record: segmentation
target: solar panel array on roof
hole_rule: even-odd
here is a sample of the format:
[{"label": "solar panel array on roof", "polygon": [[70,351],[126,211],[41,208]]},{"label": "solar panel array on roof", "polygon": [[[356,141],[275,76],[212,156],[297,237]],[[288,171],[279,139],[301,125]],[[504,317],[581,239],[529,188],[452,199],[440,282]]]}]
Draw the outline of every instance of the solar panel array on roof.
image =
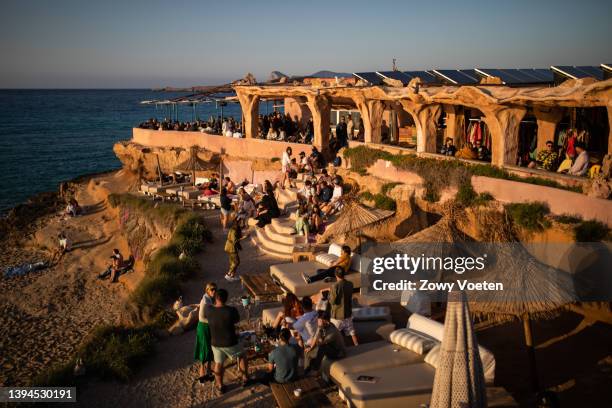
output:
[{"label": "solar panel array on roof", "polygon": [[403,85],[407,85],[411,79],[410,77],[399,71],[377,71],[376,73],[382,77],[396,80],[401,81]]},{"label": "solar panel array on roof", "polygon": [[546,69],[519,69],[518,71],[522,72],[535,78],[541,83],[549,83],[553,82],[554,78],[553,74],[550,70]]},{"label": "solar panel array on roof", "polygon": [[468,76],[479,82],[482,76],[477,73],[475,69],[460,69],[459,72]]},{"label": "solar panel array on roof", "polygon": [[371,84],[372,85],[382,85],[383,81],[381,77],[375,72],[362,72],[360,73],[353,73],[354,76]]},{"label": "solar panel array on roof", "polygon": [[439,81],[436,77],[436,76],[426,71],[405,71],[404,74],[407,75],[412,78],[419,77],[422,81],[423,83],[427,84],[431,84],[438,83]]},{"label": "solar panel array on roof", "polygon": [[601,80],[603,79],[603,73],[599,67],[585,66],[578,67],[568,66],[551,66],[551,69],[557,73],[569,78],[574,79],[580,79],[584,78],[591,77]]},{"label": "solar panel array on roof", "polygon": [[468,75],[457,70],[441,70],[433,70],[432,72],[444,80],[451,83],[455,85],[473,85],[478,83],[478,80]]},{"label": "solar panel array on roof", "polygon": [[612,64],[601,64],[601,68],[606,71],[612,71]]}]

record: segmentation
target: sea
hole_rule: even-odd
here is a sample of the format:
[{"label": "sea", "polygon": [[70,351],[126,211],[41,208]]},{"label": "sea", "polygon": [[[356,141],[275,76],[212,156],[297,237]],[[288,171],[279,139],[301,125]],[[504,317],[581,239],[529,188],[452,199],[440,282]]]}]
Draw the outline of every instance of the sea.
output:
[{"label": "sea", "polygon": [[[131,139],[131,129],[152,116],[161,119],[172,116],[172,112],[167,106],[151,104],[141,104],[140,101],[162,100],[191,94],[186,92],[167,92],[130,89],[126,90],[0,90],[0,215],[5,214],[14,206],[25,201],[31,196],[41,192],[56,191],[60,183],[82,175],[96,173],[120,168],[120,163],[112,151],[114,142]],[[207,119],[212,115],[220,115],[220,108],[214,103],[199,104],[194,108],[190,105],[178,105],[176,114],[179,121],[191,121],[195,117]],[[223,116],[234,116],[237,120],[241,115],[239,104],[229,104],[223,108]]]}]

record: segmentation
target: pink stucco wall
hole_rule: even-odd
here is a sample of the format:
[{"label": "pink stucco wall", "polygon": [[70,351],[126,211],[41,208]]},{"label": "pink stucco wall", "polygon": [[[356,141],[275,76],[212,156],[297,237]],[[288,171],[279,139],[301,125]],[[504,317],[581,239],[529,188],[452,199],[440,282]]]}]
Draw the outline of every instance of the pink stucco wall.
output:
[{"label": "pink stucco wall", "polygon": [[280,170],[258,170],[254,171],[252,167],[252,162],[247,160],[224,160],[223,165],[223,176],[229,176],[233,181],[240,182],[245,180],[262,185],[265,180],[269,180],[273,183],[280,180],[281,176]]},{"label": "pink stucco wall", "polygon": [[137,128],[133,128],[133,135],[132,142],[145,146],[158,147],[177,147],[188,148],[195,145],[216,153],[224,153],[228,155],[236,157],[255,158],[266,158],[281,157],[287,146],[292,146],[294,158],[302,151],[310,155],[311,145],[269,141],[261,139],[233,138],[199,132],[175,131],[161,131]]},{"label": "pink stucco wall", "polygon": [[548,187],[506,180],[477,176],[472,176],[472,185],[477,193],[487,192],[493,195],[499,202],[529,202],[538,201],[547,203],[552,213],[557,215],[566,214],[579,216],[585,220],[594,219],[602,222],[612,227],[612,201],[590,197],[579,193]]}]

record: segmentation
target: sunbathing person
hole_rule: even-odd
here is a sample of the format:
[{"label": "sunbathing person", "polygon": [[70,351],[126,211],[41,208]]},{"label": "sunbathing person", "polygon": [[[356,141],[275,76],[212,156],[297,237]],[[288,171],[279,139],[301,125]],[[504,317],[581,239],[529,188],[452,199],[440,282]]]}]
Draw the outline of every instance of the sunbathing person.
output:
[{"label": "sunbathing person", "polygon": [[304,314],[304,311],[300,302],[296,295],[292,293],[288,293],[282,300],[283,310],[278,313],[276,318],[272,326],[274,330],[279,330],[280,328],[290,324],[293,324],[298,318]]},{"label": "sunbathing person", "polygon": [[113,283],[117,282],[119,272],[123,266],[124,261],[119,249],[113,249],[113,253],[110,257],[112,261],[112,263],[102,274],[98,275],[98,279],[104,279],[109,276],[111,277],[111,282]]},{"label": "sunbathing person", "polygon": [[315,335],[308,344],[304,344],[304,365],[305,373],[315,370],[320,370],[323,379],[329,383],[329,368],[333,360],[343,358],[346,354],[344,340],[340,332],[330,321],[330,316],[328,312],[320,311],[317,316],[318,327]]},{"label": "sunbathing person", "polygon": [[342,246],[342,251],[341,255],[329,268],[323,269],[318,269],[314,275],[310,277],[304,273],[301,273],[306,283],[311,283],[323,280],[328,281],[332,281],[336,274],[336,268],[339,268],[343,270],[345,274],[348,273],[351,263],[351,250],[349,246],[346,245]]}]

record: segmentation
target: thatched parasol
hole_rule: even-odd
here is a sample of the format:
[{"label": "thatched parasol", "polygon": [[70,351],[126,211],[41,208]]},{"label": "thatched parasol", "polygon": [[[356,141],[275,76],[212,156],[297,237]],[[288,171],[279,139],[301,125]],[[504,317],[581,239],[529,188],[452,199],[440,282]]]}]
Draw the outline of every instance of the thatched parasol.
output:
[{"label": "thatched parasol", "polygon": [[209,169],[209,164],[201,159],[197,156],[198,150],[198,146],[192,146],[190,149],[190,157],[185,161],[179,164],[175,168],[175,170],[182,171],[192,171],[192,181],[195,186],[195,178],[196,171],[205,171]]},{"label": "thatched parasol", "polygon": [[497,259],[491,264],[487,263],[484,274],[474,280],[499,283],[503,284],[504,290],[491,292],[487,291],[471,291],[469,297],[471,310],[480,316],[499,321],[522,319],[526,345],[531,367],[532,385],[535,391],[539,391],[539,385],[533,341],[531,323],[531,318],[551,318],[557,315],[560,309],[564,306],[575,301],[575,293],[572,275],[540,262],[531,255],[519,242],[496,244],[492,251]]},{"label": "thatched parasol", "polygon": [[[392,216],[394,212],[389,210],[371,209],[365,207],[356,200],[348,200],[345,204],[341,212],[335,221],[330,226],[326,228],[323,238],[340,235],[359,230],[365,227],[382,221]],[[359,240],[359,246],[361,246],[361,241],[360,234],[358,234]]]},{"label": "thatched parasol", "polygon": [[430,407],[435,408],[458,407],[464,406],[474,408],[487,406],[486,390],[483,367],[477,342],[464,292],[453,291],[448,294],[448,304],[444,326],[444,335],[440,347],[437,367],[436,369]]}]

